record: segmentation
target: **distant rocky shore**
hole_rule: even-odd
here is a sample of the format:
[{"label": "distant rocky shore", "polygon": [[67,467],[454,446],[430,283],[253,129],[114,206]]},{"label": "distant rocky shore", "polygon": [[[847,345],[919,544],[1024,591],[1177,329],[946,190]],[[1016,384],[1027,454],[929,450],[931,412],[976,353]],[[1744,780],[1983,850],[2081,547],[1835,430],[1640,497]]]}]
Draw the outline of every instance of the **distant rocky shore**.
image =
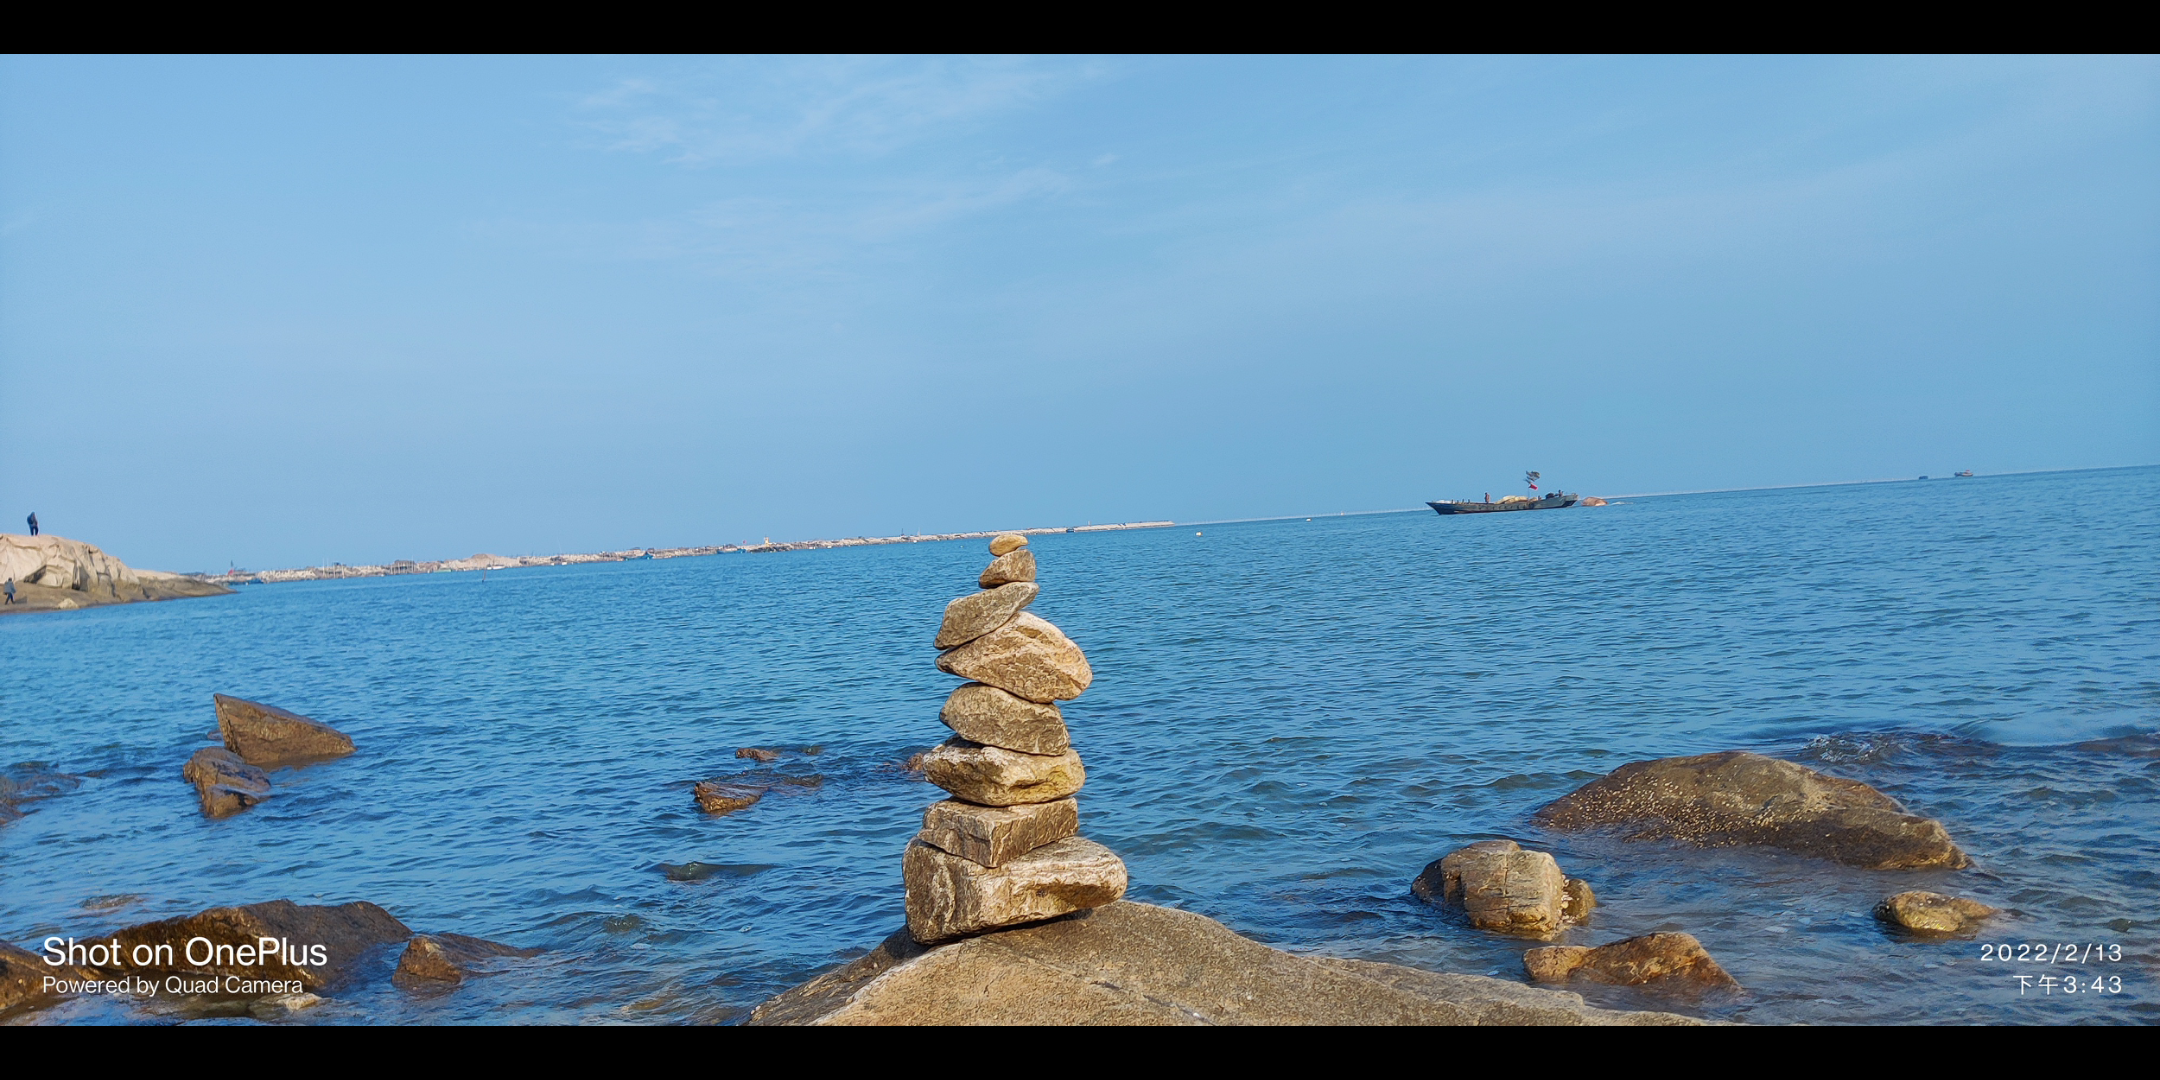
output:
[{"label": "distant rocky shore", "polygon": [[1031,535],[1114,531],[1168,527],[1176,523],[1169,520],[1079,526],[797,541],[666,548],[636,548],[592,553],[510,556],[481,553],[463,559],[431,561],[400,560],[380,565],[332,565],[279,570],[241,571],[212,575],[190,575],[197,580],[227,585],[405,575],[546,566],[560,566],[733,553],[787,552],[895,544],[991,538],[1004,533]]},{"label": "distant rocky shore", "polygon": [[102,605],[230,594],[231,588],[200,575],[186,575],[131,568],[89,543],[51,535],[0,534],[0,580],[13,582],[14,602],[0,606],[0,613],[65,610]]}]

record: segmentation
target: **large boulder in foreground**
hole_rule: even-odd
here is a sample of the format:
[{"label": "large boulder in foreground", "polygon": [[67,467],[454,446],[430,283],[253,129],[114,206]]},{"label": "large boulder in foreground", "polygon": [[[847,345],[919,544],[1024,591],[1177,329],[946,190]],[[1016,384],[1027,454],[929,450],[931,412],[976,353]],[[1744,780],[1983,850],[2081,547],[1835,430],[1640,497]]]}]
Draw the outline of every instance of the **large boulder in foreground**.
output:
[{"label": "large boulder in foreground", "polygon": [[1411,886],[1413,894],[1429,903],[1442,903],[1462,910],[1475,928],[1518,934],[1547,935],[1587,916],[1595,898],[1586,884],[1565,877],[1550,853],[1523,850],[1515,841],[1502,839],[1476,842],[1429,864]]},{"label": "large boulder in foreground", "polygon": [[1687,1025],[1700,1021],[1668,1013],[1624,1012],[1588,1007],[1579,995],[1478,976],[1444,974],[1380,963],[1289,954],[1248,939],[1201,915],[1121,901],[1073,917],[925,949],[902,930],[864,957],[763,1002],[750,1016],[752,1025]]},{"label": "large boulder in foreground", "polygon": [[183,766],[183,778],[197,788],[203,814],[215,818],[225,817],[258,803],[269,795],[271,787],[266,772],[248,764],[232,751],[221,747],[206,747],[197,751]]},{"label": "large boulder in foreground", "polygon": [[414,934],[401,955],[392,976],[393,984],[403,989],[423,993],[444,991],[454,987],[470,975],[479,974],[487,962],[503,958],[529,958],[542,952],[537,948],[521,948],[466,935],[450,933]]},{"label": "large boulder in foreground", "polygon": [[329,726],[275,706],[215,693],[214,698],[219,728],[227,748],[240,755],[249,764],[267,768],[304,763],[351,754],[355,749],[352,739]]},{"label": "large boulder in foreground", "polygon": [[1778,848],[1870,869],[1960,868],[1971,864],[1939,821],[1905,813],[1896,801],[1864,783],[1827,776],[1799,765],[1753,753],[1735,751],[1630,763],[1537,811],[1536,822],[1561,831],[1617,826],[1628,839],[1679,839],[1706,846],[1756,845]]},{"label": "large boulder in foreground", "polygon": [[1579,946],[1552,946],[1528,950],[1524,957],[1525,972],[1536,982],[1565,982],[1572,978],[1617,985],[1653,985],[1660,989],[1692,992],[1739,989],[1739,984],[1717,963],[1691,934],[1659,931],[1592,948]]},{"label": "large boulder in foreground", "polygon": [[406,941],[413,933],[380,906],[362,901],[338,905],[299,905],[285,899],[262,903],[209,909],[199,914],[139,925],[106,937],[119,943],[122,957],[135,957],[138,946],[149,946],[152,962],[99,971],[107,977],[122,974],[181,976],[191,988],[182,992],[209,996],[256,997],[315,990],[339,983],[366,952],[380,945]]}]

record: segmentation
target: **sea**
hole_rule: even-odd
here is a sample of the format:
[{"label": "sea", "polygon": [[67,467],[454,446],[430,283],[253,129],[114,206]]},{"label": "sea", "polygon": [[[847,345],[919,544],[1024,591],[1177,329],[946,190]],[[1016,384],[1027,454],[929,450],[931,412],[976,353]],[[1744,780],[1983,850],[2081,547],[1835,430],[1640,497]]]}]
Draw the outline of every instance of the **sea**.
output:
[{"label": "sea", "polygon": [[[1200,913],[1281,949],[1521,980],[1525,940],[1477,930],[1409,892],[1422,867],[1469,842],[1504,837],[1550,853],[1601,898],[1592,919],[1554,940],[1594,945],[1656,930],[1692,933],[1745,989],[1696,999],[1647,988],[1572,986],[1596,1004],[1759,1023],[2151,1024],[2160,1005],[2160,467],[1622,498],[1607,507],[1448,518],[1424,510],[1034,536],[1043,592],[1034,607],[1086,649],[1096,681],[1065,713],[1087,768],[1081,830],[1126,859],[1131,899]],[[388,949],[312,1008],[262,1019],[212,1002],[81,997],[7,1023],[736,1023],[764,998],[861,955],[903,924],[901,853],[937,792],[904,763],[946,736],[937,712],[956,680],[935,670],[932,642],[945,602],[971,591],[989,556],[977,540],[241,587],[231,596],[0,618],[0,777],[25,800],[0,828],[0,939],[28,948],[224,904],[376,902],[418,931],[455,932],[546,950],[427,997],[392,987]],[[1869,871],[1777,851],[1546,832],[1532,821],[1538,807],[1630,761],[1725,750],[1757,751],[1870,784],[1946,826],[1974,863],[1959,871]],[[233,818],[205,819],[180,765],[215,738],[213,692],[269,702],[335,725],[357,741],[351,757],[272,773],[272,797]],[[2003,910],[1974,935],[1925,940],[1886,930],[1872,908],[1909,888],[1965,895]],[[702,814],[690,791],[700,779],[800,780],[729,816]],[[782,751],[769,765],[736,756],[744,746]]]}]

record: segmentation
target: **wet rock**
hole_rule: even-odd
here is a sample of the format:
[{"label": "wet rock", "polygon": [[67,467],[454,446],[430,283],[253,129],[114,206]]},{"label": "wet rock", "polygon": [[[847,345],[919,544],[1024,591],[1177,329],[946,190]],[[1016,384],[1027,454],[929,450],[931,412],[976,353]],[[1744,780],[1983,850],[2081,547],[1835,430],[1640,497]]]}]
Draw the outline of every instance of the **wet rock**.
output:
[{"label": "wet rock", "polygon": [[910,842],[903,859],[908,930],[918,942],[933,943],[998,928],[1042,920],[1109,903],[1121,897],[1128,883],[1123,862],[1107,848],[1076,836],[1041,847],[994,868],[948,853],[918,840]]},{"label": "wet rock", "polygon": [[735,756],[739,759],[749,759],[763,763],[777,760],[780,756],[779,752],[773,750],[755,747],[744,747],[737,750]]},{"label": "wet rock", "polygon": [[1032,582],[1014,582],[955,599],[947,605],[934,645],[940,649],[953,648],[974,640],[1004,625],[1036,599],[1041,589]]},{"label": "wet rock", "polygon": [[71,965],[53,966],[46,963],[46,956],[0,942],[0,1018],[14,1012],[46,1007],[61,1000],[61,995],[49,991],[44,980],[49,977],[72,981],[99,978],[96,974]]},{"label": "wet rock", "polygon": [[911,755],[903,762],[901,767],[907,772],[920,773],[924,771],[929,751],[921,751]]},{"label": "wet rock", "polygon": [[213,696],[220,730],[227,748],[240,755],[247,763],[267,768],[304,763],[351,754],[356,749],[351,739],[327,725],[277,707],[219,694]]},{"label": "wet rock", "polygon": [[766,790],[762,787],[708,780],[696,784],[693,789],[694,798],[700,808],[709,814],[722,815],[749,807],[761,800]]},{"label": "wet rock", "polygon": [[1002,533],[992,539],[989,546],[989,552],[994,556],[1003,556],[1028,545],[1028,540],[1024,535],[1017,533]]},{"label": "wet rock", "polygon": [[1593,909],[1598,905],[1594,892],[1587,883],[1579,879],[1571,879],[1566,880],[1565,888],[1566,900],[1563,913],[1568,921],[1578,923],[1586,920]]},{"label": "wet rock", "polygon": [[1025,754],[954,738],[933,749],[924,760],[925,778],[963,801],[991,807],[1054,801],[1073,795],[1084,785],[1085,772],[1078,755],[1069,750],[1059,755]]},{"label": "wet rock", "polygon": [[1093,673],[1081,649],[1052,624],[1029,612],[1021,612],[1003,627],[938,656],[937,666],[940,670],[1001,689],[1032,702],[1043,703],[1076,698],[1092,683]]},{"label": "wet rock", "polygon": [[1824,775],[1799,765],[1748,752],[1726,752],[1630,763],[1539,810],[1535,820],[1551,828],[1567,830],[1618,826],[1628,839],[1680,839],[1707,846],[1754,845],[1774,847],[1871,869],[1958,868],[1971,864],[1939,821],[1907,814],[1894,800],[1865,784]]},{"label": "wet rock", "polygon": [[1568,882],[1550,853],[1527,851],[1511,840],[1491,840],[1471,844],[1427,866],[1412,886],[1412,893],[1429,902],[1440,902],[1462,909],[1473,927],[1504,932],[1539,935],[1552,933],[1566,926],[1569,901]]},{"label": "wet rock", "polygon": [[1070,738],[1059,708],[1053,704],[1032,702],[987,684],[971,683],[959,687],[947,699],[939,719],[957,734],[970,741],[1031,754],[1061,754],[1070,749]]},{"label": "wet rock", "polygon": [[52,770],[40,763],[28,762],[0,769],[0,825],[23,817],[27,811],[22,809],[25,805],[72,791],[81,785],[81,778]]},{"label": "wet rock", "polygon": [[542,950],[535,948],[521,948],[460,934],[414,934],[401,955],[392,977],[393,984],[403,989],[417,991],[442,990],[453,987],[474,971],[474,967],[484,961],[500,957],[526,958],[540,954]]},{"label": "wet rock", "polygon": [[240,756],[227,749],[214,747],[198,750],[183,766],[183,777],[197,788],[203,814],[215,818],[227,816],[258,803],[269,794],[271,786],[265,771],[245,763]]},{"label": "wet rock", "polygon": [[952,800],[936,802],[925,811],[924,825],[916,838],[946,852],[989,867],[997,867],[1039,847],[1078,834],[1077,800],[1066,798],[1057,801],[995,808]]},{"label": "wet rock", "polygon": [[751,1025],[1349,1025],[1696,1025],[1701,1021],[1668,1013],[1624,1012],[1588,1007],[1579,995],[1480,976],[1442,974],[1389,964],[1286,953],[1248,939],[1199,914],[1121,901],[1055,921],[993,932],[932,948],[916,943],[905,928],[861,958],[765,1001],[752,1012]]},{"label": "wet rock", "polygon": [[323,998],[311,993],[294,993],[262,999],[251,1004],[248,1009],[249,1015],[261,1020],[272,1021],[285,1018],[320,1005]]},{"label": "wet rock", "polygon": [[1032,582],[1036,580],[1036,562],[1033,553],[1024,547],[996,557],[979,577],[980,588],[989,589],[1016,582]]},{"label": "wet rock", "polygon": [[1575,977],[1615,985],[1657,984],[1660,988],[1690,990],[1739,990],[1739,984],[1714,961],[1691,934],[1660,932],[1635,937],[1594,948],[1578,946],[1552,946],[1528,950],[1524,957],[1525,972],[1536,982],[1563,982]]},{"label": "wet rock", "polygon": [[317,990],[336,985],[371,948],[408,939],[412,932],[380,906],[365,902],[316,906],[279,900],[242,906],[215,908],[193,915],[130,927],[111,936],[131,959],[142,944],[154,951],[151,964],[127,964],[127,973],[217,977],[216,989],[192,992],[215,996],[254,997]]},{"label": "wet rock", "polygon": [[1906,930],[1926,934],[1957,934],[1973,929],[1983,920],[1997,913],[1996,909],[1972,900],[1926,891],[1915,890],[1896,894],[1882,901],[1875,910],[1876,917],[1886,923]]}]

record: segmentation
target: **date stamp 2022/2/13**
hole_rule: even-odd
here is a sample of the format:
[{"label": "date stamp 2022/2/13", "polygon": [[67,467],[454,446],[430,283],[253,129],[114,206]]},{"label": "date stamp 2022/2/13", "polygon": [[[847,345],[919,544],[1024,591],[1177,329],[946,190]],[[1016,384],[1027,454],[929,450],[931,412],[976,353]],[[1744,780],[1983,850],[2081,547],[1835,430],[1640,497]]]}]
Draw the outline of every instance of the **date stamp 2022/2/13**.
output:
[{"label": "date stamp 2022/2/13", "polygon": [[[2024,942],[2020,943],[1982,943],[1979,959],[1985,963],[2036,964],[2054,967],[2116,964],[2122,962],[2123,952],[2121,944]],[[2097,971],[2035,974],[2020,972],[2007,976],[2018,987],[2018,996],[2111,995],[2123,993],[2122,975],[2103,969]]]}]

